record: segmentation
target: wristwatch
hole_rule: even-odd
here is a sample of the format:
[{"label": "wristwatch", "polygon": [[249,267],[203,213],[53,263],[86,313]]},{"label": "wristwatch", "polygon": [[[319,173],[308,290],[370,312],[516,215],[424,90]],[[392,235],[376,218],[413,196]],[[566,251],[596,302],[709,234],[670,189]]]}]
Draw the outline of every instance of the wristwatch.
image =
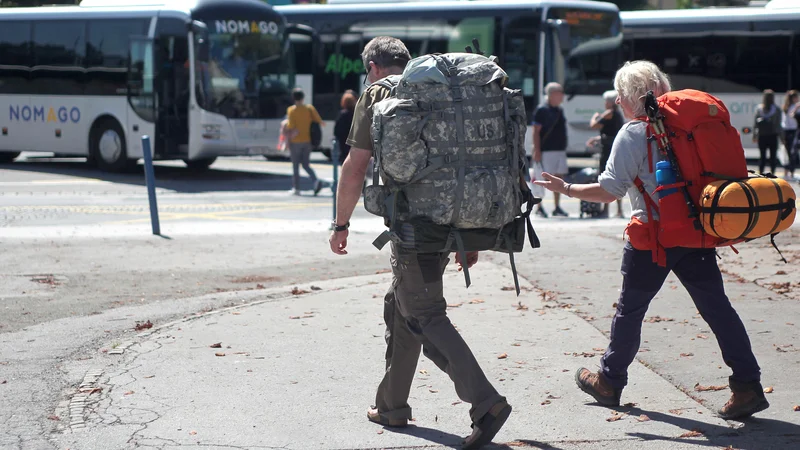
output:
[{"label": "wristwatch", "polygon": [[332,221],[332,227],[335,232],[339,232],[344,231],[348,229],[350,225],[349,220],[346,224],[342,225],[337,225],[336,221]]}]

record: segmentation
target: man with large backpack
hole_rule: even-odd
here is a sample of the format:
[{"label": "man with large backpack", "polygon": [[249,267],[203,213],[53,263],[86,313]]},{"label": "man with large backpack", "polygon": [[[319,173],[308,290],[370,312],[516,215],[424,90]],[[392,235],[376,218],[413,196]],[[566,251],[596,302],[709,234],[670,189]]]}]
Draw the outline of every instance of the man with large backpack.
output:
[{"label": "man with large backpack", "polygon": [[[450,251],[421,251],[413,245],[413,239],[405,235],[405,240],[394,237],[391,242],[392,285],[384,300],[384,317],[386,324],[386,372],[377,392],[375,406],[368,411],[368,420],[387,426],[405,427],[412,417],[411,408],[407,403],[419,356],[420,350],[453,380],[458,397],[471,404],[472,433],[464,442],[464,448],[475,449],[489,443],[505,422],[512,408],[488,380],[470,349],[447,316],[442,277],[449,260]],[[362,192],[362,185],[371,157],[376,156],[376,170],[381,170],[385,183],[396,179],[385,176],[393,170],[391,161],[380,160],[389,153],[374,147],[387,143],[376,136],[373,119],[381,115],[375,112],[392,97],[393,87],[411,58],[404,44],[396,38],[381,36],[373,39],[365,46],[362,57],[370,85],[362,94],[356,105],[353,122],[347,143],[352,148],[343,165],[337,193],[337,212],[329,242],[332,252],[342,255],[346,254],[349,220]],[[478,251],[462,251],[457,259],[458,269],[467,271],[478,259]],[[394,136],[389,142],[399,146],[404,136]],[[498,135],[499,130],[486,129],[485,133]],[[368,188],[374,191],[383,187],[373,185]],[[486,177],[494,177],[494,172],[486,171]],[[413,193],[408,192],[406,198],[413,199]],[[435,204],[439,198],[430,198]],[[525,142],[523,132],[520,142]],[[524,119],[520,124],[524,131]],[[476,179],[475,185],[483,185]],[[463,248],[471,248],[468,242]],[[387,218],[387,225],[393,221]]]},{"label": "man with large backpack", "polygon": [[[653,63],[646,61],[627,62],[617,73],[614,83],[619,96],[617,100],[626,116],[633,119],[620,130],[615,139],[606,169],[599,177],[599,183],[573,185],[547,173],[543,174],[544,180],[535,182],[550,190],[583,200],[609,203],[628,194],[633,212],[622,260],[622,287],[611,329],[609,346],[601,360],[601,370],[595,373],[583,367],[576,372],[577,386],[605,406],[619,406],[621,394],[628,381],[628,368],[636,356],[640,344],[642,324],[649,305],[670,273],[674,273],[689,293],[701,316],[708,323],[720,346],[723,361],[733,370],[728,382],[733,395],[718,413],[724,419],[744,418],[770,407],[760,383],[761,372],[744,325],[725,293],[722,276],[716,260],[715,247],[725,245],[725,241],[716,239],[699,221],[706,213],[697,202],[717,179],[734,187],[746,184],[747,168],[738,132],[731,126],[728,111],[719,100],[705,93],[687,90],[672,93],[668,77]],[[793,218],[793,198],[784,205],[763,207],[761,215],[770,214],[772,223],[781,209],[788,213],[787,220]],[[738,207],[725,207],[709,213],[713,221],[714,214],[734,214]],[[672,171],[672,178],[660,176],[656,171]],[[767,184],[774,198],[773,183],[768,180]]]}]

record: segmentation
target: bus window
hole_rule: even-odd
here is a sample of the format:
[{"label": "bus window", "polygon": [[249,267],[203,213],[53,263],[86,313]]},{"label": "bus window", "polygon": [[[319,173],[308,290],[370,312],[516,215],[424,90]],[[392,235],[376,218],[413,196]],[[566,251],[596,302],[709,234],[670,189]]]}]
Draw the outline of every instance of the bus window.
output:
[{"label": "bus window", "polygon": [[791,54],[791,39],[788,35],[760,36],[703,35],[699,34],[677,37],[640,38],[636,41],[633,51],[633,59],[647,59],[657,64],[670,76],[674,89],[684,89],[688,88],[714,92],[745,93],[757,93],[768,88],[779,92],[789,88],[787,65]]},{"label": "bus window", "polygon": [[86,95],[124,95],[126,91],[127,62],[131,36],[143,36],[147,34],[149,20],[141,19],[133,19],[129,20],[112,20],[90,21],[87,42],[87,76]]},{"label": "bus window", "polygon": [[0,93],[20,94],[29,92],[28,79],[28,72],[31,62],[31,48],[30,44],[31,26],[30,22],[0,22]]},{"label": "bus window", "polygon": [[536,81],[539,77],[539,42],[538,38],[539,28],[536,24],[540,21],[539,16],[529,16],[515,19],[506,25],[504,35],[505,40],[504,45],[505,52],[504,57],[500,62],[501,66],[507,73],[509,77],[509,87],[513,89],[520,89],[523,93],[527,112],[532,112],[537,103],[537,85]]},{"label": "bus window", "polygon": [[83,68],[85,64],[86,49],[85,38],[86,21],[42,21],[34,23],[33,37],[34,53],[34,66],[32,72],[32,90],[38,94],[71,95],[78,95],[83,93]]}]

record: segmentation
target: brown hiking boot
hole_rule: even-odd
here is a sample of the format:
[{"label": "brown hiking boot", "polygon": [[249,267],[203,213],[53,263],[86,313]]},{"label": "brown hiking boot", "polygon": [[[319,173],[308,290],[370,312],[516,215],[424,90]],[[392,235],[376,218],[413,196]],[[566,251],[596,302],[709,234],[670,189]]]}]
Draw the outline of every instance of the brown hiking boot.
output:
[{"label": "brown hiking boot", "polygon": [[763,392],[758,392],[752,391],[733,392],[730,399],[718,412],[719,417],[728,420],[745,418],[764,410],[770,406]]},{"label": "brown hiking boot", "polygon": [[592,372],[588,369],[584,368],[580,368],[576,373],[575,379],[578,386],[581,390],[590,395],[599,403],[605,406],[619,406],[621,394],[622,390],[615,390],[600,372]]},{"label": "brown hiking boot", "polygon": [[408,419],[404,418],[400,419],[401,418],[389,418],[380,413],[377,408],[373,407],[368,410],[367,416],[370,421],[384,426],[391,427],[406,427],[408,424]]}]

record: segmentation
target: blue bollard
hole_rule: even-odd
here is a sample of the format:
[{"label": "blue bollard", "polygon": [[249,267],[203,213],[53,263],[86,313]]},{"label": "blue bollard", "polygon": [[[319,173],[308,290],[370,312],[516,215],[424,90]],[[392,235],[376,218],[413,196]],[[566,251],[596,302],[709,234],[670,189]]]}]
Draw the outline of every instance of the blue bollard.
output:
[{"label": "blue bollard", "polygon": [[155,235],[160,235],[160,228],[156,196],[155,187],[155,180],[152,156],[151,151],[150,137],[146,135],[142,137],[142,146],[144,162],[144,169],[150,209],[152,232]]}]

